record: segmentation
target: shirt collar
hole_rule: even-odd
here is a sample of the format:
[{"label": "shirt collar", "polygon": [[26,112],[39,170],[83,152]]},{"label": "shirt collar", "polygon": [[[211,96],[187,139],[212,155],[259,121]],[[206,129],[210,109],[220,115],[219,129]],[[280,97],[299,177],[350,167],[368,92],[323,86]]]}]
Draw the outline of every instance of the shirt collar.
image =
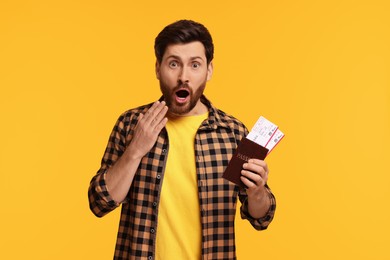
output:
[{"label": "shirt collar", "polygon": [[[202,95],[200,99],[202,103],[206,105],[208,109],[209,114],[207,120],[204,121],[200,127],[200,129],[204,130],[211,129],[217,129],[218,127],[229,128],[225,118],[224,112],[223,112],[218,109],[203,95]],[[162,95],[159,100],[161,101],[164,100]]]},{"label": "shirt collar", "polygon": [[201,97],[201,102],[205,104],[208,108],[209,114],[208,119],[203,122],[200,128],[201,129],[217,129],[218,127],[229,128],[224,117],[224,113],[218,109],[203,95]]}]

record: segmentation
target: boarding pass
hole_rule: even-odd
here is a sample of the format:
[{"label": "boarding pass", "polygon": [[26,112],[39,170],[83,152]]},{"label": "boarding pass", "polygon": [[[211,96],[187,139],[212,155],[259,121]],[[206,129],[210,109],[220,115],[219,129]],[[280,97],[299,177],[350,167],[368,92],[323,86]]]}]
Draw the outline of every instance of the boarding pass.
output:
[{"label": "boarding pass", "polygon": [[268,149],[268,155],[272,150],[281,140],[284,136],[284,133],[278,128],[279,127],[265,118],[265,117],[261,116],[260,117],[255,124],[248,135],[247,134],[246,138]]}]

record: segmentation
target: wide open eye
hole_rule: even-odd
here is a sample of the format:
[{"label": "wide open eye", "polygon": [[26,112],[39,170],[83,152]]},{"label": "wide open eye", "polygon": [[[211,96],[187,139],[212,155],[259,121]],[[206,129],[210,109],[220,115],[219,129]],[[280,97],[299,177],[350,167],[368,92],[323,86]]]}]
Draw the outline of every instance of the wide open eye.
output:
[{"label": "wide open eye", "polygon": [[193,63],[192,64],[192,68],[197,69],[201,66],[200,63],[196,62],[195,62]]},{"label": "wide open eye", "polygon": [[170,68],[174,68],[178,67],[178,63],[175,61],[171,61],[170,63],[169,61],[169,66]]}]

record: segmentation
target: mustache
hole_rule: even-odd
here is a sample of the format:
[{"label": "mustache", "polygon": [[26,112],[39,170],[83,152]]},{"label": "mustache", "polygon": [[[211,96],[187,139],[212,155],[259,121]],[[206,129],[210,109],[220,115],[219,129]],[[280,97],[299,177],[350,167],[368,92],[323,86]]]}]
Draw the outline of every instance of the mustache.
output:
[{"label": "mustache", "polygon": [[192,89],[190,87],[188,83],[178,83],[174,88],[172,91],[174,93],[179,90],[184,89],[188,91],[190,93],[192,93]]},{"label": "mustache", "polygon": [[176,89],[184,88],[189,89],[190,89],[190,88],[189,84],[184,82],[183,84],[183,82],[179,82],[175,88]]}]

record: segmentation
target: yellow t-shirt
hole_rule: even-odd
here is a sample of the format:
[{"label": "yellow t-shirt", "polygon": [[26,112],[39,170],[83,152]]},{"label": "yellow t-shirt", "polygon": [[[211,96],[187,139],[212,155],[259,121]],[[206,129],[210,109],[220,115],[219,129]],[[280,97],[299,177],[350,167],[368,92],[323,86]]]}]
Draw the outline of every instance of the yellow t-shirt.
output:
[{"label": "yellow t-shirt", "polygon": [[201,259],[201,232],[200,211],[195,160],[194,143],[196,133],[203,120],[207,119],[208,113],[200,115],[169,118],[166,127],[168,133],[169,145],[168,156],[163,181],[158,216],[158,223],[156,237],[156,260],[184,259],[189,260],[197,260]]}]

